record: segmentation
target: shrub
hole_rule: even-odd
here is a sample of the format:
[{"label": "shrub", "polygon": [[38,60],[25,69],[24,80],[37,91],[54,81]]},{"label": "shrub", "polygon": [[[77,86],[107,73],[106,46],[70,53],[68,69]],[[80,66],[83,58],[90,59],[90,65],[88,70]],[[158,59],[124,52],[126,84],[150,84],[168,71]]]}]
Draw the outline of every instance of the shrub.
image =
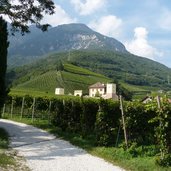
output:
[{"label": "shrub", "polygon": [[100,102],[99,106],[99,110],[97,114],[96,121],[96,140],[98,145],[110,146],[115,144],[116,139],[119,125],[119,120],[121,116],[119,105],[119,103],[111,100],[107,100],[101,99]]},{"label": "shrub", "polygon": [[96,119],[96,115],[98,111],[99,106],[98,105],[98,100],[94,99],[87,98],[89,99],[83,99],[82,102],[82,114],[81,118],[82,132],[83,135],[86,135],[90,133],[93,133],[94,131]]},{"label": "shrub", "polygon": [[154,128],[152,124],[149,124],[149,121],[154,117],[154,113],[150,110],[146,110],[145,105],[141,103],[137,102],[129,102],[125,104],[125,120],[127,133],[129,141],[134,142],[135,142],[139,145],[151,144],[151,143],[155,141],[154,138]]}]

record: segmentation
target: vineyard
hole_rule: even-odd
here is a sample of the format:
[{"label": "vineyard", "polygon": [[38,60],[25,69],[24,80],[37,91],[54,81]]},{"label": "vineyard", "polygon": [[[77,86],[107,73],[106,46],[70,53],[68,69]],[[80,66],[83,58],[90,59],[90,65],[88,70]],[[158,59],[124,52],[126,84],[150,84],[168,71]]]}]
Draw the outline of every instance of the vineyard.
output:
[{"label": "vineyard", "polygon": [[[17,96],[9,96],[3,109],[2,116],[10,118],[17,117],[21,119],[26,118],[31,120],[32,122],[40,120],[44,120],[56,127],[60,127],[62,131],[68,132],[77,133],[84,137],[85,137],[91,134],[95,137],[97,146],[116,146],[114,147],[122,146],[126,150],[128,150],[133,158],[145,152],[148,157],[152,156],[156,156],[156,163],[163,166],[171,166],[171,106],[167,100],[159,98],[151,103],[145,104],[138,102],[124,102],[122,110],[121,109],[121,102],[101,99],[84,98],[69,96],[63,96],[55,98],[23,96],[25,97]],[[125,128],[125,135],[123,132],[121,128]],[[149,153],[148,147],[153,148]],[[141,152],[139,151],[141,146]]]},{"label": "vineyard", "polygon": [[55,91],[55,88],[60,87],[64,87],[65,89],[65,93],[68,94],[73,94],[74,90],[82,89],[84,94],[88,93],[88,86],[95,83],[100,81],[106,83],[112,81],[108,78],[103,76],[104,75],[97,74],[86,69],[83,69],[79,67],[75,66],[71,64],[65,64],[64,66],[64,70],[62,71],[52,70],[38,75],[34,75],[30,76],[30,72],[28,76],[26,75],[21,78],[17,81],[15,82],[16,86],[13,86],[12,92],[23,90],[32,92],[36,91],[42,93],[42,92],[51,95],[53,95]]}]

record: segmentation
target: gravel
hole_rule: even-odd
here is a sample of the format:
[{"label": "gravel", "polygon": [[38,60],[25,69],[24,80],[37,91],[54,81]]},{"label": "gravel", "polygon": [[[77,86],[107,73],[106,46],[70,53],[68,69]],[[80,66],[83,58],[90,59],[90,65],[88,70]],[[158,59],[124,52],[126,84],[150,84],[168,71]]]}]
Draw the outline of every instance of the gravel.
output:
[{"label": "gravel", "polygon": [[40,129],[25,124],[7,120],[0,119],[0,126],[6,129],[9,133],[11,141],[11,147],[18,151],[19,155],[23,156],[26,160],[28,166],[31,170],[36,171],[125,171],[121,168],[113,165],[107,162],[100,158],[92,156],[83,150],[77,147],[72,145],[68,142],[60,139]]}]

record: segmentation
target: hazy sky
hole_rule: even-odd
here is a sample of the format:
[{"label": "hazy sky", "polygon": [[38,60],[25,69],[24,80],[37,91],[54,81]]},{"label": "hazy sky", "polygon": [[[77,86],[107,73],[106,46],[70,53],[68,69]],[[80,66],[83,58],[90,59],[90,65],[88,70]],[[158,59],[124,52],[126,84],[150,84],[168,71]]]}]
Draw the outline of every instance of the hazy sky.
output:
[{"label": "hazy sky", "polygon": [[105,35],[115,38],[120,41],[126,46],[127,50],[137,55],[146,57],[162,63],[170,67],[171,67],[171,0],[53,0],[56,4],[56,14],[52,16],[46,16],[44,20],[54,26],[61,24],[77,22],[78,23],[83,23],[87,25],[94,30],[99,32]]}]

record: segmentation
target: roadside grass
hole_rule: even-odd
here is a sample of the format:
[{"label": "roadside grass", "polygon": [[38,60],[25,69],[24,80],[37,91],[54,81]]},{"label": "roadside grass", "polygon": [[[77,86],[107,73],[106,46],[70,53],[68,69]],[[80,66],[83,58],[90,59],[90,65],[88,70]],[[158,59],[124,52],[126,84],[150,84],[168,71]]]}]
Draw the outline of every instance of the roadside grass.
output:
[{"label": "roadside grass", "polygon": [[[103,158],[103,159],[121,167],[127,170],[134,171],[171,171],[171,167],[160,167],[155,164],[155,157],[151,155],[146,155],[145,153],[141,155],[137,155],[135,158],[129,151],[125,151],[123,148],[109,147],[104,147],[96,146],[95,141],[95,137],[94,135],[90,135],[85,137],[80,136],[79,134],[68,132],[63,132],[61,129],[48,124],[48,121],[44,120],[34,121],[33,123],[31,119],[24,119],[24,117],[21,121],[19,118],[13,118],[12,120],[19,122],[21,122],[32,125],[39,128],[43,129],[55,135],[60,138],[65,140],[70,141],[70,143],[79,147],[85,150],[89,153],[95,156],[97,156]],[[146,147],[150,150],[146,153],[152,153],[154,152],[150,151],[151,147]]]},{"label": "roadside grass", "polygon": [[13,157],[9,155],[6,154],[6,153],[8,149],[9,141],[8,134],[4,129],[0,128],[0,167],[6,168],[8,165],[15,165],[15,162]]}]

